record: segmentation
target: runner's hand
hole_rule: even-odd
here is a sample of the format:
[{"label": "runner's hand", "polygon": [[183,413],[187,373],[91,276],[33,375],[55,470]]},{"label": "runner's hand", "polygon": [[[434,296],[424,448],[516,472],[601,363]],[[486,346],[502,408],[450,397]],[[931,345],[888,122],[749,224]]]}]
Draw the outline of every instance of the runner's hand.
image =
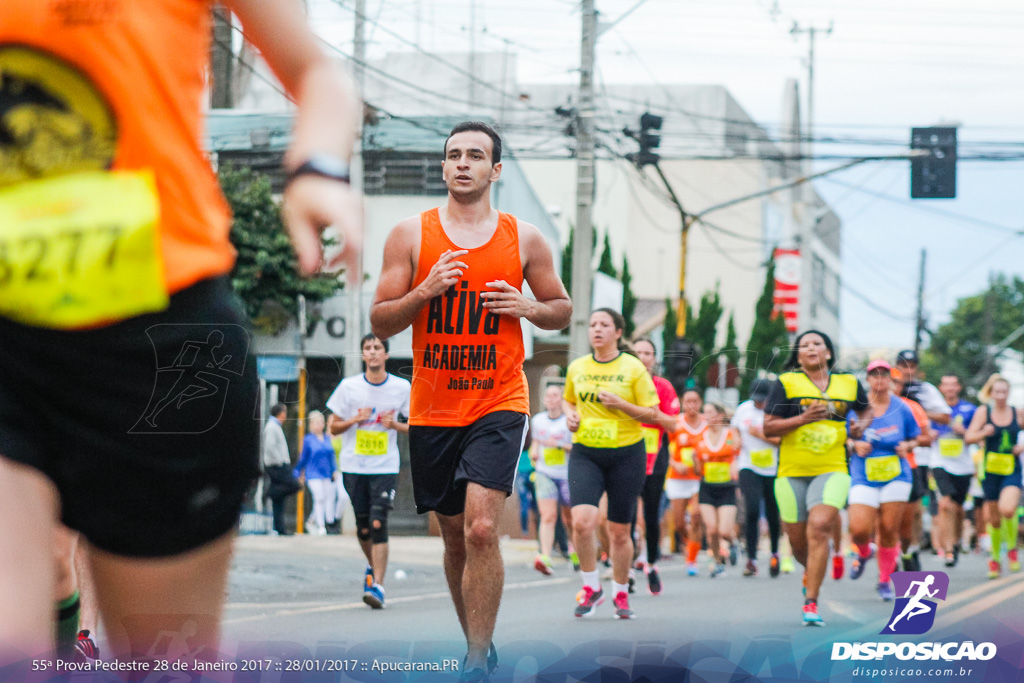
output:
[{"label": "runner's hand", "polygon": [[373,411],[373,407],[364,407],[359,409],[357,413],[357,417],[359,422],[366,422],[371,418]]},{"label": "runner's hand", "polygon": [[441,255],[419,287],[427,298],[431,299],[442,294],[450,287],[455,285],[468,267],[466,263],[456,260],[462,256],[468,254],[468,250],[447,250]]},{"label": "runner's hand", "polygon": [[990,423],[987,423],[982,427],[981,432],[983,437],[989,437],[995,434],[995,429],[994,425]]},{"label": "runner's hand", "polygon": [[484,307],[493,313],[510,316],[516,318],[528,318],[533,310],[535,302],[528,299],[518,290],[503,280],[497,280],[486,283],[488,287],[499,290],[495,292],[483,292],[481,296],[485,299]]},{"label": "runner's hand", "polygon": [[598,401],[610,409],[619,409],[621,406],[626,404],[626,401],[616,394],[605,390],[598,391]]},{"label": "runner's hand", "polygon": [[326,226],[333,226],[338,233],[341,249],[327,265],[327,270],[334,270],[344,265],[350,284],[354,284],[360,275],[357,271],[358,257],[362,249],[362,235],[363,221],[361,199],[348,184],[308,174],[295,179],[285,190],[282,214],[286,227],[298,258],[300,273],[307,276],[317,273],[324,265],[323,247],[321,233]]},{"label": "runner's hand", "polygon": [[827,419],[829,416],[829,410],[827,405],[823,402],[819,402],[811,405],[802,413],[802,417],[805,424],[816,422]]},{"label": "runner's hand", "polygon": [[575,411],[568,411],[566,415],[567,419],[567,426],[570,432],[575,433],[580,425],[580,415]]},{"label": "runner's hand", "polygon": [[387,429],[394,429],[395,421],[395,410],[390,410],[381,414],[381,424]]}]

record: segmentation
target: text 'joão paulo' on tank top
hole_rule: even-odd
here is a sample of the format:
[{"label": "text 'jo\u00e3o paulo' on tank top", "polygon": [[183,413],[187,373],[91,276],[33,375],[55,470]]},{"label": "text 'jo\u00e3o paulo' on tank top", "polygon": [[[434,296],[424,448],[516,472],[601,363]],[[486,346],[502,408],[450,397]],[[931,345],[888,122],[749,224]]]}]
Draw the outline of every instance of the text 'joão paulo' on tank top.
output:
[{"label": "text 'jo\u00e3o paulo' on tank top", "polygon": [[[468,264],[460,281],[427,303],[413,323],[413,375],[409,423],[413,425],[442,426],[465,426],[487,414],[499,411],[529,412],[528,386],[523,367],[525,356],[520,320],[512,317],[491,313],[484,306],[483,292],[496,291],[486,285],[490,281],[503,280],[516,289],[522,290],[523,278],[517,220],[511,214],[499,213],[498,225],[492,238],[485,245],[472,249],[458,260]],[[444,251],[464,249],[451,241],[445,232],[437,208],[421,213],[421,245],[413,288],[422,283]]]}]

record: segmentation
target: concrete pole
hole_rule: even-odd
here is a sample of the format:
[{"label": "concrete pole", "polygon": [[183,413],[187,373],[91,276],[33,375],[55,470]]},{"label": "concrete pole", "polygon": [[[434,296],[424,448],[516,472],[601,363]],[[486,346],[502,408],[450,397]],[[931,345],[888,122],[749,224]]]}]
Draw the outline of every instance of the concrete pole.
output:
[{"label": "concrete pole", "polygon": [[[360,367],[361,352],[360,341],[364,333],[362,303],[363,285],[363,259],[360,253],[355,264],[356,274],[355,283],[348,291],[345,337],[345,358],[344,375],[354,374],[353,368]],[[355,0],[354,13],[354,35],[353,39],[354,75],[361,102],[364,93],[365,83],[366,42],[365,37],[366,0]],[[359,132],[354,145],[350,172],[353,189],[362,194],[364,173],[363,162],[363,133],[362,116],[359,117]]]},{"label": "concrete pole", "polygon": [[594,0],[581,0],[582,28],[579,99],[577,109],[576,133],[577,179],[577,205],[573,255],[572,296],[574,308],[570,332],[569,360],[586,354],[589,350],[588,327],[591,301],[592,253],[592,214],[595,186],[594,120],[595,116],[593,75],[595,60],[597,14]]}]

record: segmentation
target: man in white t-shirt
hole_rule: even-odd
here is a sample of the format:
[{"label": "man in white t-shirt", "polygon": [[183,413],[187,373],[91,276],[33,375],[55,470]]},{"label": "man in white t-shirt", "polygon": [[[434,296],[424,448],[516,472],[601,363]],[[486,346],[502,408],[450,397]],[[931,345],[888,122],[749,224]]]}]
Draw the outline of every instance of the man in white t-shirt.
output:
[{"label": "man in white t-shirt", "polygon": [[743,576],[755,576],[758,570],[757,557],[761,504],[763,500],[769,531],[771,556],[769,570],[772,577],[777,577],[780,571],[779,544],[781,526],[779,512],[774,492],[774,485],[778,467],[778,446],[780,438],[766,438],[763,431],[764,407],[771,385],[768,380],[758,379],[752,382],[750,390],[750,400],[740,403],[730,423],[739,430],[742,440],[741,451],[738,458],[739,484],[745,506],[744,528],[748,559]]},{"label": "man in white t-shirt", "polygon": [[358,540],[368,562],[365,575],[363,601],[376,610],[384,607],[384,587],[388,557],[388,513],[392,509],[400,463],[400,456],[397,444],[397,432],[408,433],[408,424],[398,420],[399,416],[408,416],[411,385],[409,381],[386,372],[385,365],[388,358],[388,343],[370,334],[361,340],[362,358],[367,369],[364,373],[344,379],[326,402],[332,413],[329,428],[332,434],[343,434],[339,466],[345,491],[351,500],[355,514]]},{"label": "man in white t-shirt", "polygon": [[[554,539],[557,516],[560,510],[566,530],[572,530],[572,521],[568,481],[568,459],[572,444],[572,434],[569,430],[566,417],[562,409],[562,386],[551,383],[545,390],[543,401],[546,411],[535,415],[531,422],[531,433],[532,443],[530,456],[535,468],[535,490],[540,519],[538,526],[540,550],[534,565],[537,570],[546,575],[554,573],[550,556]],[[575,552],[570,543],[570,551],[574,557]]]}]

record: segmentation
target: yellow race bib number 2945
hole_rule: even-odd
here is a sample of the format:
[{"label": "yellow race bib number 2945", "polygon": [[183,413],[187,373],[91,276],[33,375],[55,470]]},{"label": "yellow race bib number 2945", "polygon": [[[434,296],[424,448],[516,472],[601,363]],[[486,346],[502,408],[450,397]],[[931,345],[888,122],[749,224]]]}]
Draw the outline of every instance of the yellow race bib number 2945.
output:
[{"label": "yellow race bib number 2945", "polygon": [[28,325],[61,329],[88,327],[163,309],[168,305],[168,295],[164,284],[158,236],[159,204],[154,178],[150,172],[88,172],[31,181],[0,190],[0,314]]}]

